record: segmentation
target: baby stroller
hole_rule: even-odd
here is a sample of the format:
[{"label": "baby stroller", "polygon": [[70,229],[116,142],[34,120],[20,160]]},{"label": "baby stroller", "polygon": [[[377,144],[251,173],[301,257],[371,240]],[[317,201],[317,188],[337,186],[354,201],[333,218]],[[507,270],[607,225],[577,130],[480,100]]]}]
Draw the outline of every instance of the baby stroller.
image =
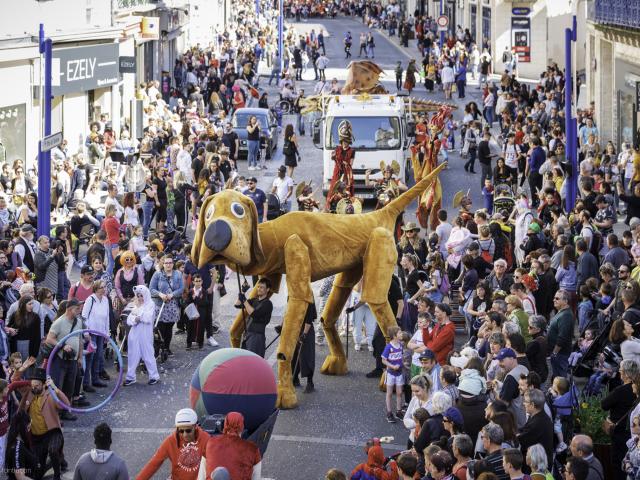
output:
[{"label": "baby stroller", "polygon": [[[610,317],[601,327],[603,328],[596,330],[600,332],[575,366],[576,367],[571,367],[571,375],[575,377],[590,377],[593,373],[598,362],[599,353],[603,352],[609,343],[608,338],[612,323]],[[615,360],[610,354],[612,362]]]},{"label": "baby stroller", "polygon": [[166,362],[168,358],[168,351],[164,347],[164,342],[160,331],[158,327],[158,324],[164,308],[165,303],[163,302],[159,310],[155,323],[154,322],[153,337],[154,355],[158,364],[162,364]]},{"label": "baby stroller", "polygon": [[267,194],[267,220],[273,220],[284,214],[281,204],[280,200],[276,194],[269,193],[271,194]]},{"label": "baby stroller", "polygon": [[515,200],[513,197],[513,193],[509,185],[502,183],[495,185],[494,196],[494,211],[499,212],[508,217],[510,216],[515,206]]}]

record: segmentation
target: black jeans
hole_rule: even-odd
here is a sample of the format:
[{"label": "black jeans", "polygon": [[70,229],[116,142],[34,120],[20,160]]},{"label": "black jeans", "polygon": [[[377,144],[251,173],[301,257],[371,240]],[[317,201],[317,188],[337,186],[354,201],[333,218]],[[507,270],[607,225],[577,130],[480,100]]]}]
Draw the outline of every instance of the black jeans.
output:
[{"label": "black jeans", "polygon": [[464,168],[470,170],[468,171],[474,172],[475,163],[477,152],[478,151],[474,148],[475,149],[469,149],[468,155],[469,157],[468,161],[465,163]]},{"label": "black jeans", "polygon": [[54,358],[50,358],[49,361],[53,361],[51,368],[51,376],[54,382],[67,397],[71,402],[74,395],[78,373],[78,363],[76,359],[70,360],[64,360],[57,356]]},{"label": "black jeans", "polygon": [[163,348],[166,350],[170,350],[170,344],[172,339],[174,323],[166,322],[158,322],[158,328],[161,336],[163,340]]},{"label": "black jeans", "polygon": [[537,207],[539,203],[539,199],[537,193],[537,192],[542,186],[542,175],[536,172],[530,172],[528,179],[529,184],[530,188],[530,193],[532,201],[532,206]]},{"label": "black jeans", "polygon": [[484,183],[487,178],[492,178],[492,173],[491,164],[489,164],[481,163],[482,176],[481,177],[481,189],[484,188]]},{"label": "black jeans", "polygon": [[400,76],[396,76],[396,84],[397,90],[401,90],[402,88],[402,77]]}]

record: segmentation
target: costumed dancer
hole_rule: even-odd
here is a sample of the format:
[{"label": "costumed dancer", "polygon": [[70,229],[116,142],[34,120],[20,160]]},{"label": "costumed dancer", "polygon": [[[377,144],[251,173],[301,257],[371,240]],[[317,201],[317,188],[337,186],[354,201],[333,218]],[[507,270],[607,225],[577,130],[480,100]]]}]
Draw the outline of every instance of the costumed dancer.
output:
[{"label": "costumed dancer", "polygon": [[307,378],[307,382],[303,393],[310,393],[314,391],[313,375],[315,368],[315,343],[314,339],[315,335],[314,326],[314,322],[317,317],[315,302],[308,306],[304,319],[301,333],[292,360],[293,383],[295,387],[300,385],[299,376]]},{"label": "costumed dancer", "polygon": [[212,478],[211,474],[218,467],[225,467],[233,480],[250,480],[261,477],[261,454],[257,446],[252,442],[241,438],[244,428],[244,418],[242,414],[237,412],[230,412],[226,415],[222,435],[216,435],[209,438],[206,448],[206,479]]},{"label": "costumed dancer", "polygon": [[332,178],[330,183],[327,197],[326,208],[331,212],[330,204],[330,200],[333,194],[336,184],[341,181],[344,182],[348,195],[354,197],[354,182],[352,166],[354,160],[355,152],[351,147],[354,139],[352,131],[352,127],[349,121],[343,120],[338,127],[339,144],[333,152],[332,157],[335,163]]},{"label": "costumed dancer", "polygon": [[[516,203],[511,215],[511,220],[514,220],[515,226],[515,230],[514,245],[520,246],[527,236],[527,230],[533,219],[533,215],[530,209],[528,200],[525,194],[521,194]],[[522,265],[526,256],[524,251],[520,248],[515,248],[514,251],[517,263],[517,265]]]},{"label": "costumed dancer", "polygon": [[319,203],[314,197],[311,182],[310,180],[308,184],[303,181],[297,186],[296,191],[296,197],[298,204],[298,210],[300,211],[317,212],[319,209]]},{"label": "costumed dancer", "polygon": [[149,289],[145,286],[138,285],[133,288],[136,298],[134,307],[127,318],[127,324],[130,328],[128,336],[128,357],[127,372],[125,381],[123,385],[128,386],[136,383],[136,369],[141,360],[143,361],[147,370],[149,377],[148,385],[154,385],[158,382],[160,377],[158,371],[154,353],[153,338],[153,330],[156,317],[156,306],[152,299]]},{"label": "costumed dancer", "polygon": [[[381,209],[394,199],[398,197],[401,193],[407,191],[408,187],[403,181],[395,177],[399,174],[400,168],[399,163],[395,160],[388,165],[383,161],[380,162],[380,166],[383,176],[381,179],[373,180],[368,179],[372,170],[365,171],[365,185],[373,187],[377,199],[376,210]],[[394,237],[397,243],[402,234],[401,229],[403,222],[403,214],[401,213],[397,218],[394,233]]]}]

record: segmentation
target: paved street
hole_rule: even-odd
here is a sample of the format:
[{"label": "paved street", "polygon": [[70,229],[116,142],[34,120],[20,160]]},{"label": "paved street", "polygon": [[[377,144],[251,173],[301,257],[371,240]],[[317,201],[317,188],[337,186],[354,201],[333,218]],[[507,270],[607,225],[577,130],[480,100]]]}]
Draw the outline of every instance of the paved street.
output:
[{"label": "paved street", "polygon": [[[349,374],[343,377],[327,377],[317,374],[315,381],[317,391],[310,395],[299,394],[300,407],[295,410],[281,412],[263,466],[263,476],[280,480],[292,480],[302,478],[319,478],[329,468],[336,467],[348,472],[365,457],[361,446],[368,437],[387,435],[395,437],[394,443],[389,448],[389,454],[406,444],[407,432],[401,423],[393,425],[387,423],[384,414],[384,396],[377,388],[375,380],[366,379],[363,374],[372,368],[372,356],[366,351],[355,352],[350,339]],[[172,426],[175,411],[188,405],[188,385],[198,362],[211,350],[184,352],[184,336],[174,336],[175,356],[168,361],[159,385],[150,387],[144,382],[122,390],[113,402],[97,413],[82,415],[78,421],[65,425],[65,450],[68,461],[72,467],[81,453],[88,450],[92,444],[91,431],[100,420],[107,420],[114,430],[114,450],[125,459],[131,474],[136,474],[153,453]],[[326,77],[344,80],[346,64],[342,44],[343,33],[349,29],[356,40],[363,29],[362,22],[340,18],[335,20],[302,22],[293,25],[300,32],[323,28],[329,35],[326,42],[330,63]],[[443,173],[444,205],[453,214],[450,200],[456,191],[470,188],[475,205],[481,205],[479,176],[465,173],[459,156],[451,152],[449,169]],[[413,53],[408,53],[375,31],[376,51],[375,61],[386,71],[385,86],[395,89],[393,69],[397,60],[402,60],[404,67]],[[312,144],[309,134],[300,139],[302,162],[295,172],[294,181],[312,180],[316,187],[321,183],[322,167],[320,152]],[[226,282],[229,293],[222,302],[226,315],[223,320],[223,331],[216,337],[222,346],[228,345],[227,331],[234,311],[231,305],[237,296],[236,280],[233,274]],[[259,187],[268,190],[282,161],[282,137],[274,158],[269,163],[269,169],[259,176]],[[267,336],[268,342],[275,336],[272,326],[281,324],[287,291],[282,291],[273,298],[275,310]],[[313,90],[313,69],[305,74],[304,88],[307,93]],[[317,361],[318,369],[327,352],[326,347],[317,347]],[[277,97],[276,88],[266,86],[272,104]],[[479,92],[472,84],[465,102],[476,100],[471,96]],[[275,346],[266,353],[275,369]],[[443,95],[439,91],[427,98],[444,101]],[[166,478],[169,470],[165,467],[156,478]],[[418,86],[416,96],[426,96],[423,86]],[[247,175],[246,162],[241,161],[240,173]],[[357,39],[352,58],[357,61]],[[284,124],[295,121],[293,116],[284,119]],[[408,211],[405,218],[413,220],[415,215]],[[456,113],[456,119],[461,119],[461,107]],[[261,88],[267,84],[263,78]]]}]

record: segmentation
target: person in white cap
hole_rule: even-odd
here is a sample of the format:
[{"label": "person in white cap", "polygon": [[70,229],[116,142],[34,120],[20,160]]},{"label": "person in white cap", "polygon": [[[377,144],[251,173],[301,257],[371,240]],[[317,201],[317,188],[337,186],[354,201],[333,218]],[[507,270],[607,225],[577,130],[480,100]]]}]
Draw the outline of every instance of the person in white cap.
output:
[{"label": "person in white cap", "polygon": [[136,297],[135,302],[135,306],[127,318],[127,325],[131,327],[128,336],[128,356],[127,373],[123,386],[128,386],[136,383],[136,369],[141,360],[144,362],[149,376],[149,385],[155,385],[160,379],[154,354],[153,339],[153,330],[156,317],[156,306],[151,297],[150,290],[145,286],[139,285],[132,288]]},{"label": "person in white cap", "polygon": [[140,480],[147,480],[152,478],[167,458],[171,463],[171,472],[170,479],[175,480],[196,480],[198,477],[201,461],[205,455],[206,447],[210,437],[208,433],[203,430],[197,425],[198,417],[195,411],[189,408],[185,408],[178,411],[175,418],[175,432],[167,436],[153,456],[143,468],[136,478]]}]

